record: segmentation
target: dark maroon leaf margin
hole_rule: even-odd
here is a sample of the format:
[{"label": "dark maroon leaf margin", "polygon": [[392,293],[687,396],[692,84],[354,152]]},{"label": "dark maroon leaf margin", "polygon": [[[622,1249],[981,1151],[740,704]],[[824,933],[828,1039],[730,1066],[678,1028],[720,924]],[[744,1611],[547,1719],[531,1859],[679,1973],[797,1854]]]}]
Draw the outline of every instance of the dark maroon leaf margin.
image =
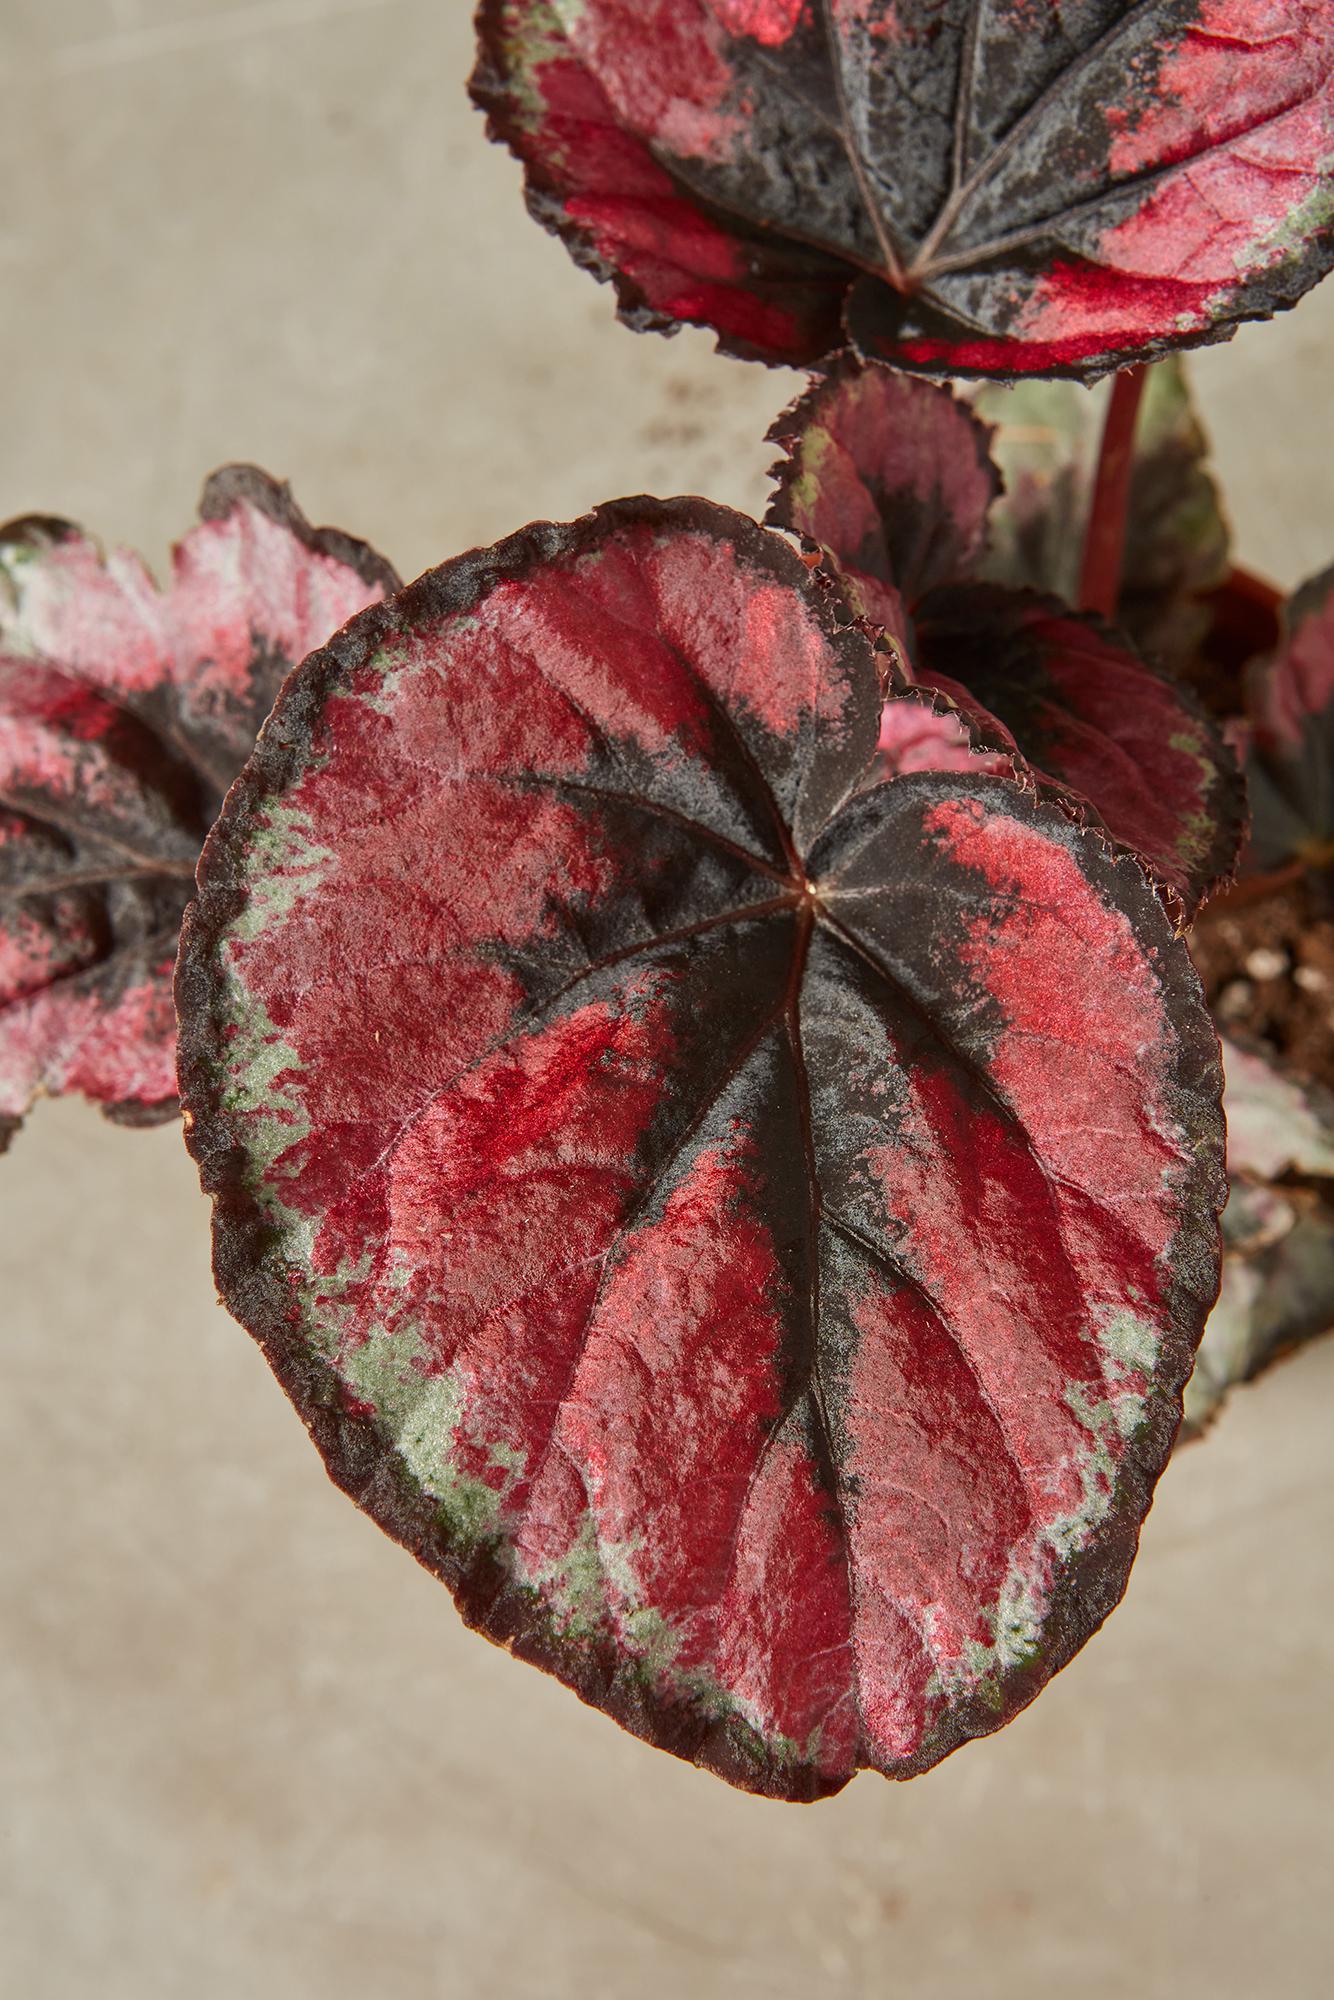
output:
[{"label": "dark maroon leaf margin", "polygon": [[[778,1765],[755,1730],[734,1715],[723,1719],[657,1695],[643,1667],[611,1642],[564,1637],[491,1550],[460,1547],[442,1523],[441,1511],[387,1446],[373,1419],[302,1344],[289,1267],[274,1263],[275,1226],[247,1185],[247,1154],[230,1126],[220,1076],[218,1024],[213,1013],[214,968],[223,938],[247,907],[249,893],[231,872],[230,851],[306,769],[322,714],[341,683],[395,638],[435,619],[466,616],[497,584],[594,549],[613,528],[688,522],[750,540],[746,553],[788,588],[807,591],[826,633],[845,656],[851,647],[870,672],[870,651],[859,631],[841,624],[826,592],[810,591],[807,569],[787,545],[726,510],[698,501],[666,503],[640,499],[611,503],[570,526],[537,523],[489,550],[473,552],[428,573],[392,600],[363,613],[289,678],[251,761],[231,791],[200,862],[198,899],[187,913],[176,980],[187,1142],[214,1203],[215,1274],[224,1304],[255,1336],[339,1486],[453,1592],[465,1622],[516,1655],[550,1672],[631,1732],[752,1792],[802,1802],[840,1791],[853,1771],[830,1776],[807,1764]],[[967,1702],[953,1702],[919,1755],[875,1768],[904,1779],[932,1767],[965,1741],[991,1733],[1026,1706],[1107,1617],[1124,1592],[1152,1491],[1177,1435],[1181,1395],[1218,1258],[1216,1216],[1226,1190],[1220,1170],[1196,1174],[1180,1226],[1184,1257],[1164,1291],[1164,1345],[1142,1418],[1119,1463],[1111,1507],[1082,1553],[1062,1564],[1044,1609],[1041,1646],[1000,1684]],[[1112,905],[1162,939],[1159,969],[1168,1003],[1182,1030],[1178,1073],[1220,1080],[1216,1042],[1200,1004],[1198,982],[1141,869],[1090,832],[1088,863]],[[1070,830],[1067,817],[1006,782],[1004,789],[1030,824]],[[864,794],[851,810],[874,816],[873,796]],[[930,775],[947,795],[952,779]]]}]

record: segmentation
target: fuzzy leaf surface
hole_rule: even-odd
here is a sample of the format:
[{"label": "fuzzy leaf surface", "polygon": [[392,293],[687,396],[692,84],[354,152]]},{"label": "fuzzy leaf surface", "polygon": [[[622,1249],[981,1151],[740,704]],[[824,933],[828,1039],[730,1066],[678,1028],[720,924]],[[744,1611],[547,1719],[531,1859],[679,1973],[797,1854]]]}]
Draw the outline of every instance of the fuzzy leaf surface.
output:
[{"label": "fuzzy leaf surface", "polygon": [[1277,655],[1254,670],[1249,691],[1251,719],[1245,765],[1254,822],[1248,859],[1256,868],[1275,868],[1297,857],[1316,867],[1334,862],[1334,571],[1333,567],[1305,584],[1287,607],[1284,638]]},{"label": "fuzzy leaf surface", "polygon": [[172,978],[179,930],[203,839],[290,666],[398,580],[365,545],[306,523],[285,489],[250,467],[229,467],[208,481],[200,521],[175,550],[170,585],[162,592],[137,557],[121,549],[107,555],[67,521],[32,518],[0,530],[0,1146],[8,1142],[36,1095],[81,1092],[123,1123],[157,1122],[176,1111]]},{"label": "fuzzy leaf surface", "polygon": [[1069,0],[1034,10],[1029,0],[482,0],[474,96],[526,167],[529,207],[585,264],[616,281],[622,311],[636,325],[709,324],[732,351],[807,365],[849,336],[863,354],[937,374],[1093,376],[1187,343],[1222,338],[1240,321],[1294,302],[1334,261],[1334,21],[1321,0]]},{"label": "fuzzy leaf surface", "polygon": [[1193,972],[1139,866],[1006,780],[929,772],[859,792],[876,747],[881,692],[872,649],[782,540],[707,502],[634,500],[457,559],[356,621],[293,675],[207,846],[176,982],[188,1137],[215,1205],[215,1265],[223,1297],[261,1342],[340,1484],[451,1586],[469,1623],[558,1675],[629,1728],[749,1789],[802,1799],[837,1790],[862,1765],[904,1777],[1007,1719],[1082,1642],[1120,1595],[1216,1277],[1222,1154],[1216,1045]]}]

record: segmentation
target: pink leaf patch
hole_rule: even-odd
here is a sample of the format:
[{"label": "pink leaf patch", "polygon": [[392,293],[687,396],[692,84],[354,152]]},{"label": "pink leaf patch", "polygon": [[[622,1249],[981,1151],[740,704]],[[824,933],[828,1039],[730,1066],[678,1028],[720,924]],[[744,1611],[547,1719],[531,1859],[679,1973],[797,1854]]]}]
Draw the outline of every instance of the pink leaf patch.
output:
[{"label": "pink leaf patch", "polygon": [[927,770],[965,772],[1014,778],[1024,773],[1024,764],[1011,745],[995,748],[1000,732],[992,727],[983,730],[954,703],[936,691],[923,687],[909,687],[892,692],[883,705],[876,758],[870,775],[873,782]]},{"label": "pink leaf patch", "polygon": [[189,1140],[215,1204],[215,1266],[225,1299],[262,1344],[340,1484],[450,1585],[468,1622],[562,1678],[637,1733],[750,1789],[795,1799],[835,1792],[862,1765],[906,1777],[1009,1718],[1069,1658],[1120,1596],[1217,1274],[1222,1145],[1216,1043],[1190,964],[1137,864],[1004,778],[929,770],[863,790],[883,708],[873,652],[785,542],[706,502],[637,500],[460,557],[363,616],[291,678],[207,845],[176,981]]},{"label": "pink leaf patch", "polygon": [[82,1092],[124,1123],[172,1117],[176,1104],[172,978],[179,927],[203,838],[289,667],[398,581],[389,567],[361,543],[306,523],[285,489],[252,468],[236,466],[215,474],[204,491],[201,522],[175,550],[170,588],[161,592],[138,558],[118,549],[106,557],[69,523],[33,518],[0,531],[0,1141],[7,1141],[37,1095]]}]

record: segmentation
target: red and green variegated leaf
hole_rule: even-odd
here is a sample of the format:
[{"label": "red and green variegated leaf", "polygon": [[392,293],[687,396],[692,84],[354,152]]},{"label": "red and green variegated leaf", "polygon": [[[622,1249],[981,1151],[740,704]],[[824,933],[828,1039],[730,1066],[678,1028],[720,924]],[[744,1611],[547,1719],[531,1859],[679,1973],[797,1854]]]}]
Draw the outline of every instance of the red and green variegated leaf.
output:
[{"label": "red and green variegated leaf", "polygon": [[[1193,661],[1209,630],[1213,608],[1208,599],[1228,575],[1229,532],[1207,464],[1208,444],[1192,404],[1183,361],[1175,356],[1147,371],[1140,405],[1128,505],[1122,579],[1114,620],[1146,656],[1180,670]],[[972,407],[996,426],[991,447],[1006,488],[989,515],[989,548],[980,566],[981,574],[996,581],[1053,592],[1072,603],[1079,599],[1081,560],[1105,410],[1104,392],[1089,393],[1075,383],[1034,381],[1008,388],[983,387]]]},{"label": "red and green variegated leaf", "polygon": [[397,585],[392,570],[361,543],[308,525],[285,489],[252,468],[230,466],[208,481],[197,526],[174,551],[171,584],[161,592],[139,559],[120,549],[107,556],[68,522],[33,518],[0,530],[0,1142],[8,1140],[36,1095],[80,1091],[123,1122],[147,1122],[175,1114],[175,1019],[170,987],[179,929],[202,841],[288,669],[356,612]]},{"label": "red and green variegated leaf", "polygon": [[1055,599],[990,583],[934,591],[916,607],[914,667],[918,679],[947,693],[984,725],[993,718],[1004,726],[1035,774],[1090,805],[1099,824],[1143,860],[1187,915],[1234,872],[1243,831],[1244,802],[1235,758],[1192,694],[1142,661],[1117,634],[1093,617],[1074,613]]},{"label": "red and green variegated leaf", "polygon": [[1248,863],[1265,870],[1298,858],[1313,866],[1327,866],[1334,858],[1334,571],[1333,567],[1304,585],[1288,606],[1283,641],[1276,655],[1253,670],[1249,690],[1251,724],[1248,734],[1246,773],[1254,819]]},{"label": "red and green variegated leaf", "polygon": [[558,1675],[634,1731],[751,1789],[799,1799],[837,1790],[860,1765],[906,1776],[1008,1718],[1068,1658],[1120,1595],[1217,1274],[1216,1209],[1223,1193],[1216,1043],[1191,965],[1138,865],[1007,780],[930,772],[861,791],[882,709],[874,653],[783,540],[704,502],[635,500],[459,558],[358,620],[292,676],[207,845],[176,978],[188,1137],[215,1205],[215,1265],[224,1299],[258,1338],[342,1486],[452,1587],[468,1622]]},{"label": "red and green variegated leaf", "polygon": [[836,316],[862,353],[932,373],[1095,375],[1191,342],[1211,340],[1299,298],[1334,262],[1334,20],[1322,0],[1093,0],[1034,9],[1028,0],[486,0],[482,0],[474,94],[526,166],[531,209],[601,275],[616,277],[623,307],[636,324],[706,323],[736,350],[801,363],[833,345]]},{"label": "red and green variegated leaf", "polygon": [[890,633],[904,651],[910,651],[910,607],[930,588],[973,576],[986,542],[988,512],[1000,489],[1000,476],[989,455],[990,431],[949,390],[852,357],[843,357],[781,416],[768,434],[786,453],[774,470],[775,488],[766,519],[819,547],[833,560],[854,608]]}]

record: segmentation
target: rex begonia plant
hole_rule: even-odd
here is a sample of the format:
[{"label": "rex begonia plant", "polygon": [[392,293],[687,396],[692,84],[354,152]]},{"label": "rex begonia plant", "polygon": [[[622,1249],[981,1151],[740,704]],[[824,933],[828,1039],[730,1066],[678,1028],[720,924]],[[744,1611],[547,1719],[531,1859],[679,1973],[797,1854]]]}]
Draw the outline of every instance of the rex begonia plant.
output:
[{"label": "rex begonia plant", "polygon": [[[625,499],[454,558],[405,587],[363,543],[307,525],[283,489],[248,468],[215,475],[166,591],[62,522],[25,520],[0,535],[0,1120],[8,1137],[37,1093],[79,1089],[130,1123],[183,1113],[213,1215],[220,1294],[257,1339],[340,1486],[451,1588],[466,1620],[644,1737],[749,1789],[792,1800],[832,1794],[862,1767],[909,1777],[1011,1718],[1079,1648],[1120,1598],[1201,1343],[1189,1425],[1201,1429],[1229,1385],[1334,1319],[1332,988],[1301,952],[1329,916],[1334,630],[1327,577],[1288,614],[1230,563],[1179,361],[1144,364],[1294,301],[1334,260],[1334,27],[1315,0],[1020,5],[1010,0],[482,0],[474,96],[523,163],[530,209],[605,278],[633,326],[710,325],[730,352],[809,368],[810,384],[770,433],[781,450],[766,526],[701,499]],[[1223,1022],[1233,1127],[1225,1160],[1220,1047],[1192,950]],[[1026,378],[963,398],[928,376]],[[1116,370],[1104,413],[1085,384]]]}]

